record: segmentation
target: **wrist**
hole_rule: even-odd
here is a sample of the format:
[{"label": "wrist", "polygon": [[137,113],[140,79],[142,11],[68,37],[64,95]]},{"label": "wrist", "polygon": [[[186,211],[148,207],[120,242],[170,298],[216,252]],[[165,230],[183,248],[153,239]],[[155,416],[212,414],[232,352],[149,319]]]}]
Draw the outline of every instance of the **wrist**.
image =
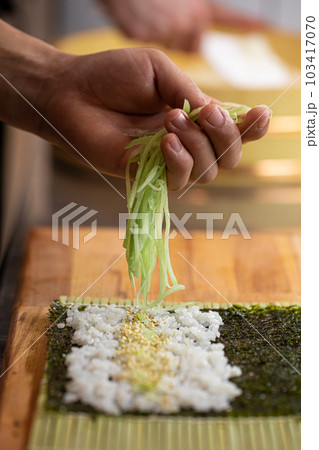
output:
[{"label": "wrist", "polygon": [[9,124],[26,130],[32,132],[37,133],[43,127],[43,119],[21,96],[25,97],[36,110],[45,116],[46,106],[56,89],[58,75],[62,70],[64,58],[71,57],[59,51],[52,46],[35,38],[27,35],[0,21],[0,72],[4,78],[0,77],[0,93],[2,100],[0,104],[0,119]]}]

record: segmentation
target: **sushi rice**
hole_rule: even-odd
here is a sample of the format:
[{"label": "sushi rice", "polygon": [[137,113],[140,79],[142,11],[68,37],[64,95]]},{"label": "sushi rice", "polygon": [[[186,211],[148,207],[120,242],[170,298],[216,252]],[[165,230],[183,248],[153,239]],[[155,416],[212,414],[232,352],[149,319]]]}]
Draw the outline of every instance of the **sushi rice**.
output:
[{"label": "sushi rice", "polygon": [[64,398],[65,403],[79,401],[101,412],[114,415],[130,412],[166,414],[177,413],[182,410],[192,410],[196,412],[223,411],[229,409],[231,401],[242,392],[230,378],[241,375],[240,367],[230,365],[224,351],[223,344],[213,342],[220,336],[219,327],[223,324],[219,313],[212,311],[201,311],[199,306],[180,307],[171,313],[162,308],[144,309],[112,305],[104,307],[89,305],[83,311],[74,306],[67,311],[66,325],[74,329],[72,349],[65,359],[67,370],[68,381]]}]

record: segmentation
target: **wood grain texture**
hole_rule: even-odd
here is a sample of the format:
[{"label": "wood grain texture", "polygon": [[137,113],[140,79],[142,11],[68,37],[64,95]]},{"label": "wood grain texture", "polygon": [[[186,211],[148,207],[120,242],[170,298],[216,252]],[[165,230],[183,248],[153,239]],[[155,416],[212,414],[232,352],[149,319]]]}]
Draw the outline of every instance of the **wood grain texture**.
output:
[{"label": "wood grain texture", "polygon": [[26,445],[34,408],[45,363],[46,347],[46,339],[43,333],[48,325],[47,314],[48,304],[62,292],[69,290],[70,278],[70,261],[68,248],[52,241],[50,230],[42,229],[34,229],[28,237],[17,297],[12,313],[8,338],[1,372],[0,385],[0,448],[7,450],[24,449]]},{"label": "wood grain texture", "polygon": [[[206,239],[204,232],[192,231],[193,240],[185,240],[181,235],[170,241],[170,250],[174,271],[179,282],[185,285],[186,289],[175,294],[169,301],[212,301],[225,304],[225,299],[230,302],[300,302],[299,250],[300,240],[297,232],[289,231],[280,233],[272,232],[263,233],[259,232],[251,234],[252,239],[246,240],[239,236],[232,236],[227,240],[221,238],[221,233],[216,233],[213,239]],[[123,253],[122,240],[118,238],[118,232],[113,229],[99,230],[98,235],[79,250],[71,252],[72,270],[70,285],[70,295],[78,297],[83,295],[86,290],[105,270],[109,269],[84,295],[93,297],[105,297],[134,298],[134,291],[128,280],[125,256],[119,259],[114,266],[109,267]],[[150,298],[155,298],[159,287],[159,279],[157,271],[153,276]],[[88,230],[83,229],[82,239]],[[193,269],[184,258],[195,267]]]},{"label": "wood grain texture", "polygon": [[[62,295],[119,298],[133,298],[134,294],[127,275],[127,267],[124,255],[115,263],[124,250],[116,229],[98,229],[98,235],[85,244],[80,244],[80,250],[75,250],[52,241],[50,228],[34,229],[29,236],[19,289],[12,317],[2,372],[15,363],[0,379],[0,448],[15,450],[26,448],[26,443],[45,362],[45,337],[41,336],[47,324],[46,314],[50,302]],[[203,232],[192,232],[193,240],[185,240],[178,235],[170,244],[173,267],[178,280],[186,286],[186,290],[178,293],[170,301],[194,301],[223,303],[254,302],[270,303],[279,302],[295,303],[300,301],[300,238],[297,230],[252,233],[252,240],[245,240],[240,236],[233,236],[224,241],[219,233],[214,234],[214,239],[208,240]],[[159,283],[158,274],[154,274],[151,297],[156,295]],[[80,237],[81,243],[89,229],[82,228]],[[38,338],[37,342],[28,350],[29,346]]]},{"label": "wood grain texture", "polygon": [[[10,368],[1,379],[1,393],[0,400],[1,404],[0,427],[0,448],[5,449],[20,449],[25,448],[32,419],[32,413],[35,407],[41,379],[43,372],[45,362],[46,350],[46,340],[45,336],[41,336],[48,325],[47,312],[47,308],[42,307],[22,306],[15,309],[12,316],[4,363],[4,367]],[[16,362],[11,368],[10,367],[16,360]]]}]

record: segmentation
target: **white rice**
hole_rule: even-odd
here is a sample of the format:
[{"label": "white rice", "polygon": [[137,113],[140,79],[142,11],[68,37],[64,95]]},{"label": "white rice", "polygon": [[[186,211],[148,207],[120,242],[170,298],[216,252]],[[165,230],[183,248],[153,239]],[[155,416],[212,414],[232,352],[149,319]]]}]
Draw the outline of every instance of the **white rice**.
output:
[{"label": "white rice", "polygon": [[67,374],[70,380],[67,384],[64,399],[66,403],[80,401],[102,412],[119,415],[124,412],[173,413],[186,409],[198,412],[221,411],[228,409],[232,400],[242,392],[229,378],[241,375],[240,369],[229,364],[224,352],[224,346],[220,343],[212,343],[219,335],[219,328],[222,323],[221,317],[216,311],[201,312],[198,306],[186,308],[178,308],[172,313],[162,310],[148,310],[142,322],[142,333],[152,320],[154,332],[161,344],[151,362],[150,373],[164,360],[167,364],[168,370],[161,375],[155,372],[155,383],[152,389],[144,389],[137,383],[126,377],[130,372],[120,352],[126,350],[123,341],[123,327],[133,313],[128,309],[113,305],[105,307],[100,307],[92,305],[81,311],[74,307],[68,310],[66,324],[74,329],[73,346],[66,358]]}]

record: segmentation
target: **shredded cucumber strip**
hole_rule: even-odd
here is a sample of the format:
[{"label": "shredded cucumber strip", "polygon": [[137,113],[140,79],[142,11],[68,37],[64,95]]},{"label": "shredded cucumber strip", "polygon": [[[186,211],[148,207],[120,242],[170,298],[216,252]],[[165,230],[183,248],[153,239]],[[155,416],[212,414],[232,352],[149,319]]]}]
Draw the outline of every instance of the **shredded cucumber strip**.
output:
[{"label": "shredded cucumber strip", "polygon": [[[126,234],[123,245],[126,250],[126,258],[128,265],[129,278],[136,292],[135,279],[140,278],[140,287],[136,295],[140,307],[146,308],[160,305],[163,299],[169,295],[186,288],[178,283],[171,264],[169,248],[170,218],[168,204],[168,197],[166,177],[166,167],[160,146],[161,140],[167,131],[163,129],[155,133],[148,133],[133,140],[127,145],[127,149],[139,146],[131,152],[126,168],[126,179],[127,205],[130,216],[127,222]],[[230,103],[221,103],[221,107],[226,110],[235,123],[242,123],[242,117],[251,109],[247,106]],[[147,300],[151,285],[151,278],[158,259],[160,274],[160,286],[157,299],[153,301]],[[183,109],[193,121],[197,121],[201,107],[191,111],[189,102],[185,99]],[[130,179],[130,168],[133,163],[137,163],[136,175],[132,185]],[[143,217],[135,218],[133,214],[141,214],[147,217],[147,227],[143,226]],[[163,224],[165,220],[164,233],[163,238]]]}]

